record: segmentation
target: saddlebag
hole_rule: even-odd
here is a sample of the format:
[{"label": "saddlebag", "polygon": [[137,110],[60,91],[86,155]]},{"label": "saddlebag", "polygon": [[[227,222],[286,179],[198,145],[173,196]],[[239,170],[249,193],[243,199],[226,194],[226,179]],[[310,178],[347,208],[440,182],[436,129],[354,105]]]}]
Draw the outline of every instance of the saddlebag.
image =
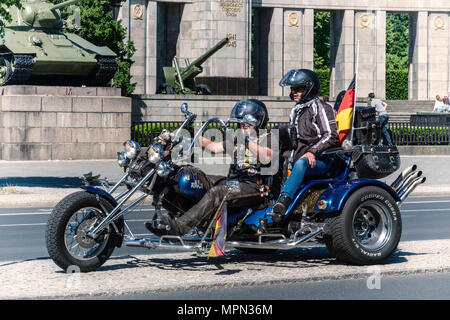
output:
[{"label": "saddlebag", "polygon": [[389,146],[385,145],[359,145],[354,147],[354,151],[352,155],[353,164],[360,178],[380,179],[390,175],[400,167],[400,156],[397,147],[392,145]]}]

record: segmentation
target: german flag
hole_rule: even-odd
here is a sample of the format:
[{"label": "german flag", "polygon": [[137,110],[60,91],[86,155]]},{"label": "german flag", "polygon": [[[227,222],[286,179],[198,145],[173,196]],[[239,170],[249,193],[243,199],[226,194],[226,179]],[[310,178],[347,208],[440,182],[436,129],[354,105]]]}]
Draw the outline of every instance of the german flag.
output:
[{"label": "german flag", "polygon": [[340,144],[350,132],[352,128],[353,118],[353,112],[355,100],[355,83],[356,75],[355,75],[345,94],[343,99],[340,105],[336,115],[336,120],[338,125],[339,139]]},{"label": "german flag", "polygon": [[226,203],[218,217],[216,222],[214,235],[214,239],[209,252],[209,257],[216,257],[223,256],[225,252],[225,246],[227,226],[227,208]]}]

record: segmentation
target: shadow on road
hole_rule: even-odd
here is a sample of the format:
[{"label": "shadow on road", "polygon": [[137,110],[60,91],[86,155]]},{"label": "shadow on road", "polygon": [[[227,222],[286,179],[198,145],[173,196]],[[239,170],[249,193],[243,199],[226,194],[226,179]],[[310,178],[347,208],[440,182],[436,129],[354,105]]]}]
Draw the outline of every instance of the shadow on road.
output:
[{"label": "shadow on road", "polygon": [[[150,267],[162,270],[180,270],[196,272],[217,271],[216,275],[229,275],[238,273],[244,270],[253,270],[256,272],[269,268],[296,268],[305,270],[309,268],[345,265],[349,264],[338,261],[329,254],[328,250],[324,247],[313,247],[309,248],[300,248],[287,251],[279,251],[268,253],[245,253],[238,250],[227,251],[225,256],[213,258],[209,258],[206,256],[199,256],[194,253],[188,258],[180,259],[166,255],[162,257],[156,254],[154,258],[144,259],[138,256],[126,256],[113,258],[117,263],[113,265],[105,266],[98,269],[98,271],[107,271],[131,268]],[[407,256],[422,255],[427,253],[412,253],[398,250],[381,265],[386,265],[404,263],[408,261]],[[123,263],[120,260],[130,260]]]}]

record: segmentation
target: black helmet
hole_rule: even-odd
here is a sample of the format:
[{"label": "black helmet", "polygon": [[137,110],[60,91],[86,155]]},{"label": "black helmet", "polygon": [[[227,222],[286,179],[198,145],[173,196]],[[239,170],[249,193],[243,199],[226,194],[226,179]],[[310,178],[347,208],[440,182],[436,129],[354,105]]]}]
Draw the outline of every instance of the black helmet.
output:
[{"label": "black helmet", "polygon": [[[284,75],[279,84],[280,86],[297,87],[303,88],[302,89],[301,103],[305,103],[311,100],[319,94],[320,90],[320,81],[318,75],[314,71],[307,69],[293,69]],[[290,99],[293,99],[292,94]]]},{"label": "black helmet", "polygon": [[230,117],[227,122],[230,123],[247,124],[253,126],[257,129],[266,128],[267,124],[269,120],[268,113],[266,106],[263,102],[255,99],[249,99],[247,100],[242,100],[236,103],[231,112]]}]

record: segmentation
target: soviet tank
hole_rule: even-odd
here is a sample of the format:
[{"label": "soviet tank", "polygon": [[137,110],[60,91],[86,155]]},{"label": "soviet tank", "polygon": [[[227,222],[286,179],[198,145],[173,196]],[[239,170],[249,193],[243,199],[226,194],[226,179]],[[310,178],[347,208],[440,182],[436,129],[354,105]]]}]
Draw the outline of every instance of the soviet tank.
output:
[{"label": "soviet tank", "polygon": [[34,84],[47,85],[73,85],[102,86],[107,85],[117,70],[116,54],[109,48],[95,45],[73,33],[63,32],[63,23],[60,9],[81,0],[71,0],[55,5],[46,0],[26,0],[21,2],[23,8],[19,9],[14,6],[7,9],[12,17],[12,22],[6,22],[4,37],[0,41],[0,86],[9,85]]}]

